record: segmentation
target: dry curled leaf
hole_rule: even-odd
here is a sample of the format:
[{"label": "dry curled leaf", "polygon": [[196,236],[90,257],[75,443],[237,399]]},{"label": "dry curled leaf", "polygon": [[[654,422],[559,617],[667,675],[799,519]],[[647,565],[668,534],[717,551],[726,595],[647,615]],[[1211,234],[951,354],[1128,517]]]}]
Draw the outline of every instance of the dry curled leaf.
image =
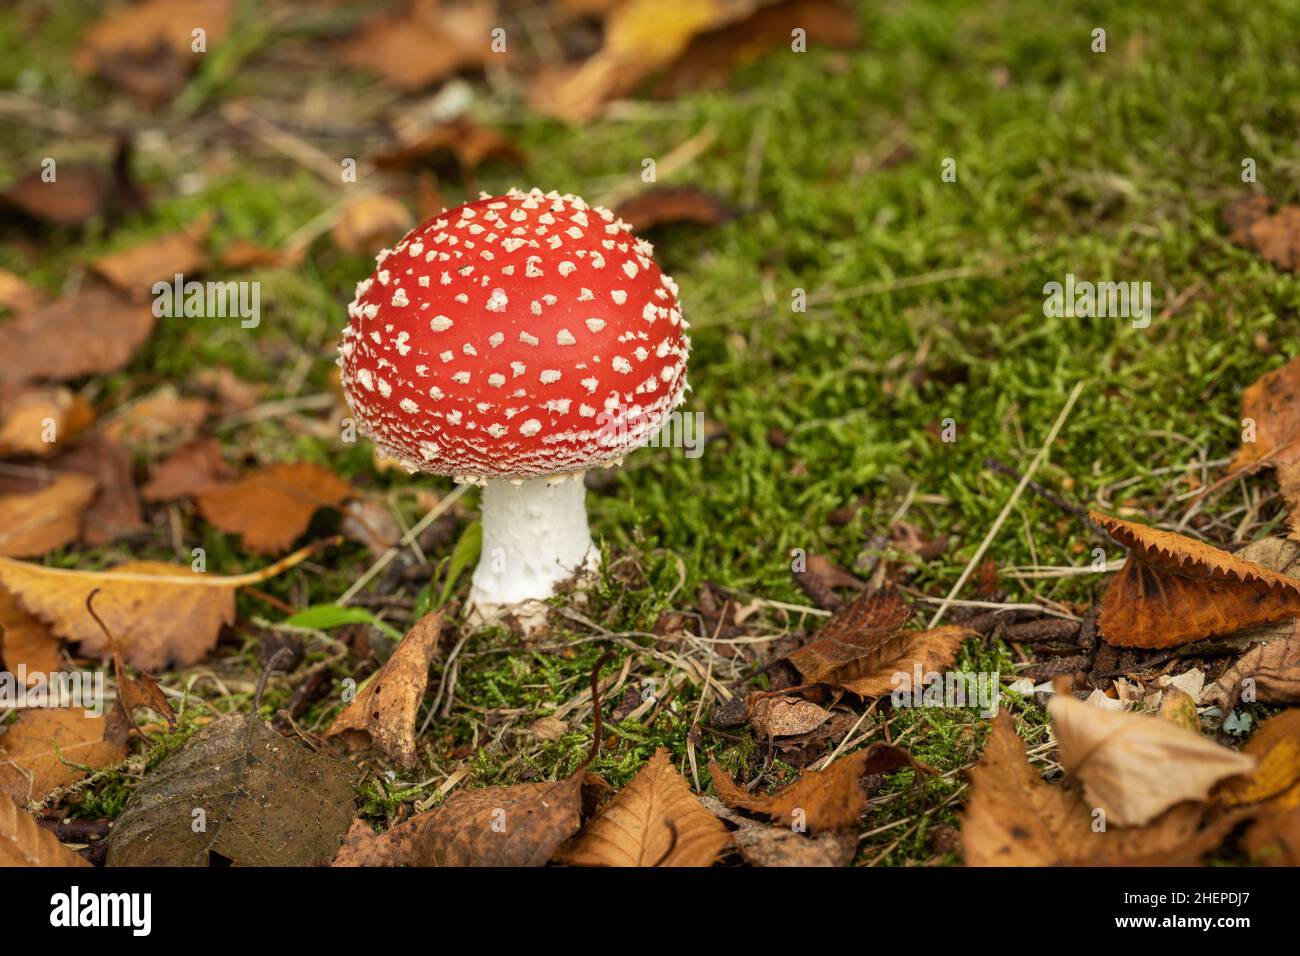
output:
[{"label": "dry curled leaf", "polygon": [[378,247],[389,245],[404,234],[414,225],[414,218],[404,204],[394,199],[380,194],[372,194],[361,197],[344,208],[330,232],[335,243],[342,251],[351,253],[368,252]]},{"label": "dry curled leaf", "polygon": [[1223,219],[1230,230],[1232,241],[1253,249],[1265,260],[1280,269],[1293,272],[1300,268],[1300,206],[1286,205],[1271,212],[1272,203],[1266,196],[1252,195],[1236,201],[1224,210]]},{"label": "dry curled leaf", "polygon": [[8,495],[0,497],[0,555],[10,557],[40,557],[76,540],[80,532],[82,515],[96,494],[97,486],[94,480],[82,474],[58,475],[47,487],[29,494]]},{"label": "dry curled leaf", "polygon": [[886,696],[897,687],[896,674],[906,674],[910,680],[918,667],[922,675],[945,670],[952,664],[965,640],[975,635],[971,630],[956,626],[947,626],[924,631],[906,631],[901,628],[912,612],[896,591],[865,592],[850,605],[833,616],[812,643],[790,655],[789,660],[809,682],[832,684],[864,697]]},{"label": "dry curled leaf", "polygon": [[1250,648],[1207,689],[1204,696],[1205,702],[1216,704],[1226,712],[1235,707],[1245,690],[1249,688],[1253,700],[1276,704],[1300,704],[1300,621],[1288,624],[1288,633],[1273,636]]},{"label": "dry curled leaf", "polygon": [[402,91],[415,91],[462,70],[482,66],[491,55],[492,29],[496,22],[495,3],[470,0],[470,2],[441,6],[435,11],[417,3],[408,14],[397,16],[382,15],[365,23],[356,35],[343,44],[341,52],[344,63],[376,72],[390,85]]},{"label": "dry curled leaf", "polygon": [[559,781],[457,791],[441,807],[422,813],[381,834],[375,834],[364,821],[355,820],[332,866],[541,866],[548,862],[561,844],[579,830],[581,823],[581,790],[586,767]]},{"label": "dry curled leaf", "polygon": [[415,738],[417,713],[426,689],[430,663],[437,654],[441,627],[441,612],[435,612],[422,617],[402,639],[387,662],[366,682],[355,698],[336,718],[326,734],[327,738],[340,735],[349,749],[362,749],[373,744],[404,768],[414,767],[418,763]]},{"label": "dry curled leaf", "polygon": [[[103,255],[91,261],[90,268],[131,299],[137,301],[152,300],[154,283],[164,282],[171,286],[178,274],[188,281],[194,274],[202,271],[207,263],[207,256],[202,244],[210,229],[215,217],[209,212],[185,227],[116,252]],[[183,309],[183,300],[172,304],[173,314]]]},{"label": "dry curled leaf", "polygon": [[1004,710],[995,719],[979,764],[969,772],[971,788],[962,817],[961,838],[966,863],[971,866],[1048,866],[1195,865],[1204,854],[1217,847],[1242,818],[1240,814],[1209,815],[1204,807],[1190,802],[1177,805],[1144,827],[1124,827],[1109,821],[1104,830],[1095,830],[1093,808],[1071,788],[1045,783],[1027,759],[1024,744],[1015,731],[1013,718]]},{"label": "dry curled leaf", "polygon": [[[149,674],[141,673],[134,677],[127,674],[119,648],[110,630],[99,622],[111,649],[117,692],[117,699],[105,723],[103,739],[122,746],[127,742],[131,728],[138,728],[133,714],[137,708],[142,707],[152,710],[166,720],[170,732],[176,732],[176,715],[158,683]],[[87,601],[88,612],[94,616],[92,600],[96,592],[92,592]]]},{"label": "dry curled leaf", "polygon": [[320,466],[305,462],[288,464],[275,464],[250,473],[237,481],[203,492],[197,496],[198,511],[205,519],[223,532],[240,535],[246,548],[258,553],[275,553],[288,549],[307,529],[313,515],[320,508],[336,508],[353,495],[351,486],[332,472]]},{"label": "dry curled leaf", "polygon": [[95,770],[114,764],[125,755],[125,748],[104,739],[105,718],[87,713],[82,707],[34,707],[20,711],[18,718],[0,734],[0,790],[20,804],[43,799],[58,788],[82,779]]},{"label": "dry curled leaf", "polygon": [[420,131],[404,141],[398,146],[374,157],[375,166],[381,170],[408,169],[425,164],[438,155],[447,154],[455,158],[462,174],[473,172],[486,161],[497,161],[518,165],[523,164],[523,154],[516,146],[495,130],[477,123],[467,116],[463,115]]},{"label": "dry curled leaf", "polygon": [[557,858],[567,864],[581,866],[644,867],[707,867],[715,862],[730,843],[730,835],[726,827],[700,803],[685,780],[671,764],[667,750],[661,748],[632,780]]},{"label": "dry curled leaf", "polygon": [[1104,710],[1059,693],[1048,702],[1053,732],[1059,745],[1061,766],[1081,780],[1087,800],[1105,812],[1108,821],[1126,826],[1144,825],[1181,801],[1204,801],[1217,783],[1234,775],[1248,773],[1256,766],[1252,757],[1224,747],[1172,721],[1134,712]]},{"label": "dry curled leaf", "polygon": [[907,751],[895,746],[877,743],[843,757],[826,769],[807,771],[795,783],[772,795],[754,795],[736,784],[716,761],[710,759],[709,772],[719,797],[726,806],[764,815],[775,822],[790,825],[800,819],[811,834],[856,827],[867,805],[868,797],[860,782],[865,775],[887,773],[908,767],[919,767]]},{"label": "dry curled leaf", "polygon": [[1120,647],[1166,648],[1255,626],[1273,623],[1300,615],[1300,582],[1191,538],[1093,512],[1089,513],[1094,523],[1130,552],[1124,565],[1109,584],[1102,601],[1097,627],[1107,642]]},{"label": "dry curled leaf", "polygon": [[[108,866],[210,866],[222,858],[236,865],[305,866],[325,864],[335,855],[354,815],[354,786],[359,774],[349,764],[274,733],[258,717],[230,713],[201,728],[182,748],[145,776],[116,820],[109,839]],[[196,811],[201,812],[204,827],[195,828]]]},{"label": "dry curled leaf", "polygon": [[831,714],[823,708],[810,701],[786,695],[772,696],[755,692],[749,700],[749,715],[750,723],[758,734],[768,738],[794,736],[811,733],[831,718]]},{"label": "dry curled leaf", "polygon": [[179,448],[160,464],[150,480],[141,490],[141,496],[148,501],[172,501],[202,494],[229,483],[234,476],[234,471],[225,461],[220,444],[208,435],[194,439]]},{"label": "dry curled leaf", "polygon": [[0,793],[0,867],[82,867],[91,865],[72,850],[60,843],[52,833],[39,825],[35,819],[10,798]]}]

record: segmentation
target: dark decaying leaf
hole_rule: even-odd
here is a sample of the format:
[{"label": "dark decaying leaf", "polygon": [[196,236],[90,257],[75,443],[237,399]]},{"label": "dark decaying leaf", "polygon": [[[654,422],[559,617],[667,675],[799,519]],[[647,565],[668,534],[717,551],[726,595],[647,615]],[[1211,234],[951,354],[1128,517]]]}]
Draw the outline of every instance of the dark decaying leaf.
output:
[{"label": "dark decaying leaf", "polygon": [[237,865],[302,866],[326,863],[337,853],[354,813],[354,785],[359,773],[346,762],[312,751],[295,741],[279,736],[253,716],[232,713],[209,724],[143,779],[115,824],[109,841],[108,866],[207,866],[222,858]]},{"label": "dark decaying leaf", "polygon": [[354,822],[333,866],[479,866],[512,867],[545,865],[563,842],[577,832],[581,824],[582,788],[586,766],[560,781],[458,791],[442,806],[418,815],[378,835],[361,819]]},{"label": "dark decaying leaf", "polygon": [[614,210],[616,215],[641,233],[662,225],[685,223],[706,226],[716,226],[737,217],[736,210],[716,195],[694,186],[656,187],[622,203]]}]

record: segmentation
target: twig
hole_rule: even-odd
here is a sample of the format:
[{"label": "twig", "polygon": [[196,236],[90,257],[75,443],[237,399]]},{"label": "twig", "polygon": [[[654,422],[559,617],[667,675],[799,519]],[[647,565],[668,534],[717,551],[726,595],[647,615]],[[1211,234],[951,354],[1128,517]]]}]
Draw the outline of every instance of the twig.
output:
[{"label": "twig", "polygon": [[1060,430],[1081,393],[1085,383],[1081,380],[1075,386],[1052,426],[1046,439],[1023,476],[959,578],[928,624],[928,628],[934,628],[943,617],[948,608],[980,561],[1036,471],[1045,459]]}]

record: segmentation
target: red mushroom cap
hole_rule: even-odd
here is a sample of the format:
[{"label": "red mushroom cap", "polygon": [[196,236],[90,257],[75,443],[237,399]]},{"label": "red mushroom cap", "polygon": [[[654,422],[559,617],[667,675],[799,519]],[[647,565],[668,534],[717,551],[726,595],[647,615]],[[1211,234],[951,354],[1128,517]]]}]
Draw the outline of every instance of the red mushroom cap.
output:
[{"label": "red mushroom cap", "polygon": [[579,197],[535,190],[483,198],[428,220],[378,256],[376,273],[359,284],[340,347],[341,382],[360,429],[390,456],[426,472],[476,478],[526,478],[577,471],[614,461],[649,440],[684,398],[689,338],[676,298],[677,286],[652,259],[653,248],[608,210],[589,206]]}]

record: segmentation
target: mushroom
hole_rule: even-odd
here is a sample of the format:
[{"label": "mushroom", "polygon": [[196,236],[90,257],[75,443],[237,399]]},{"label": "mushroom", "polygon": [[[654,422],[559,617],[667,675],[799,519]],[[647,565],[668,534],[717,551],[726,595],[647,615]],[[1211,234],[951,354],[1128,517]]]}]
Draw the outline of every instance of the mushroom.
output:
[{"label": "mushroom", "polygon": [[472,581],[470,602],[480,619],[553,595],[557,584],[600,565],[588,528],[583,475],[589,468],[614,465],[659,432],[671,412],[684,400],[689,342],[674,283],[652,259],[653,248],[607,209],[590,206],[577,196],[535,190],[488,196],[433,217],[377,256],[375,273],[358,284],[340,346],[341,384],[360,431],[411,472],[424,471],[482,485],[482,553]]}]

